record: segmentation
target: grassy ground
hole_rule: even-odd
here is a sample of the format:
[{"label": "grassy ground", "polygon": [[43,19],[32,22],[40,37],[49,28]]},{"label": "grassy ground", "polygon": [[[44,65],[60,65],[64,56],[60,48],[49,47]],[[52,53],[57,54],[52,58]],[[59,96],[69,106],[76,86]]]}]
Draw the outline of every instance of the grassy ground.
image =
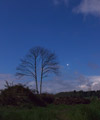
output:
[{"label": "grassy ground", "polygon": [[47,107],[46,108],[34,107],[32,109],[24,108],[8,107],[0,107],[0,120],[100,120],[100,102],[96,101],[93,101],[91,104],[87,105],[72,105],[66,106],[68,105],[50,105]]}]

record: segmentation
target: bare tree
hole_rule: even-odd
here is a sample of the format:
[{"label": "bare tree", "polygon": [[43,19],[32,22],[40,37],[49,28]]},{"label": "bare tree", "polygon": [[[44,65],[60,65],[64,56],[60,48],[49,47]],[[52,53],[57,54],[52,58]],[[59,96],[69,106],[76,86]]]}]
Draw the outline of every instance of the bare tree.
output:
[{"label": "bare tree", "polygon": [[41,68],[40,75],[41,75],[40,78],[40,95],[42,91],[42,84],[43,78],[47,77],[49,73],[53,73],[58,74],[59,68],[56,55],[48,50],[41,47],[36,47],[31,49],[30,49],[29,53],[24,57],[26,58],[21,59],[21,63],[19,65],[16,69],[17,69],[16,75],[20,77],[27,76],[31,76],[35,79],[37,94],[38,92],[38,83],[37,76],[38,78],[37,69],[39,66],[40,64],[40,70]]},{"label": "bare tree", "polygon": [[35,48],[30,49],[29,53],[24,57],[26,58],[21,59],[21,63],[19,65],[16,69],[17,70],[16,75],[17,76],[21,77],[26,76],[30,76],[34,78],[35,80],[36,86],[36,90],[38,94],[38,90],[37,75],[37,60],[39,56],[40,51],[39,53],[40,48],[39,47],[35,47]]},{"label": "bare tree", "polygon": [[59,63],[57,62],[57,58],[55,54],[46,49],[42,48],[41,48],[40,52],[41,60],[41,74],[40,87],[40,95],[42,91],[42,84],[43,78],[48,77],[48,74],[51,73],[58,74],[59,72]]}]

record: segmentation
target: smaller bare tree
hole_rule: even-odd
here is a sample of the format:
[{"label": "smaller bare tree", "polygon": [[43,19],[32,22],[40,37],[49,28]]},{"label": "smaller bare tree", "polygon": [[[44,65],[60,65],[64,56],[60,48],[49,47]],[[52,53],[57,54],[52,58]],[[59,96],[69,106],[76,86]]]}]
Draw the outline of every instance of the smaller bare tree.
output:
[{"label": "smaller bare tree", "polygon": [[59,72],[59,63],[57,62],[57,58],[55,54],[46,49],[42,48],[40,52],[41,60],[41,75],[40,88],[40,95],[42,91],[42,84],[43,78],[48,77],[48,74],[53,73],[57,75]]}]

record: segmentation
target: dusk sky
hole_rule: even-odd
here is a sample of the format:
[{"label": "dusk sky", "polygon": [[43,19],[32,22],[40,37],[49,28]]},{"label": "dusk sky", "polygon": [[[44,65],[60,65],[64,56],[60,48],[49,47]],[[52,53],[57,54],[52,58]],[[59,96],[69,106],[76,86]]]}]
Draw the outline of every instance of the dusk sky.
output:
[{"label": "dusk sky", "polygon": [[[76,89],[87,89],[88,83],[83,79],[88,79],[91,84],[92,89],[100,89],[100,32],[100,0],[0,0],[0,78],[1,84],[0,86],[4,84],[3,80],[15,80],[14,75],[21,58],[26,55],[29,49],[36,46],[41,46],[53,51],[57,54],[61,67],[61,69],[63,76],[54,79],[52,84],[48,80],[43,83],[47,86],[46,90],[50,92],[54,92],[54,89],[50,87],[55,84],[58,91],[64,91]],[[80,83],[80,79],[85,82]],[[58,78],[58,83],[57,81]]]}]

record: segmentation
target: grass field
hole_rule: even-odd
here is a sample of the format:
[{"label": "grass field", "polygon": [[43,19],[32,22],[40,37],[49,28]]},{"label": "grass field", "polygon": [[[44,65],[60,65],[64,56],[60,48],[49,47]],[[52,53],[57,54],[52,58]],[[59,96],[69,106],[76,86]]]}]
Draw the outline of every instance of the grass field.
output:
[{"label": "grass field", "polygon": [[0,107],[0,120],[100,120],[100,102],[96,101],[94,101],[90,104],[86,105],[49,105],[49,106],[45,108],[39,107],[33,107],[30,109],[26,108],[10,107]]}]

